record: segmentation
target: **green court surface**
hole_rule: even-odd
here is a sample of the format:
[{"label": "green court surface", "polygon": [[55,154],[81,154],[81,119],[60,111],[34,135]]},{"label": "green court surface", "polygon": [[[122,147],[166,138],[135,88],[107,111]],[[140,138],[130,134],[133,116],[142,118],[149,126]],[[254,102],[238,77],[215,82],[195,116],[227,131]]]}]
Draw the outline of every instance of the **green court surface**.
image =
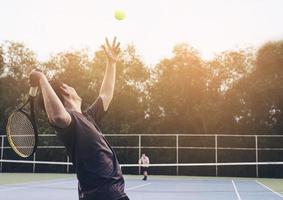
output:
[{"label": "green court surface", "polygon": [[283,179],[257,179],[257,180],[270,188],[275,191],[283,195]]},{"label": "green court surface", "polygon": [[63,179],[72,178],[76,176],[73,174],[66,174],[40,173],[0,173],[0,185],[12,184],[23,183],[33,182],[38,181],[42,181],[59,179]]}]

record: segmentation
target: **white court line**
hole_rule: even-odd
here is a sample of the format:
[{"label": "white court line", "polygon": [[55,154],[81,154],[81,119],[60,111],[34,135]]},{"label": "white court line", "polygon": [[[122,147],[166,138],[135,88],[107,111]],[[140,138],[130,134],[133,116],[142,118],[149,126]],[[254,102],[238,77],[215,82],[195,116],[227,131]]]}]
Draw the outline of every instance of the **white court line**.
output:
[{"label": "white court line", "polygon": [[238,200],[242,200],[240,196],[237,188],[233,180],[232,181],[232,182],[235,192],[237,196],[237,198]]},{"label": "white court line", "polygon": [[7,188],[2,188],[1,187],[0,192],[7,191],[16,190],[21,189],[25,189],[25,187],[17,187],[9,188],[11,187]]},{"label": "white court line", "polygon": [[255,182],[268,190],[282,198],[283,198],[283,195],[282,195],[279,193],[273,190],[267,186],[260,182],[256,180],[255,181]]},{"label": "white court line", "polygon": [[127,191],[138,188],[146,186],[152,184],[150,183],[145,183],[147,184],[143,184],[141,185],[135,186],[125,189]]}]

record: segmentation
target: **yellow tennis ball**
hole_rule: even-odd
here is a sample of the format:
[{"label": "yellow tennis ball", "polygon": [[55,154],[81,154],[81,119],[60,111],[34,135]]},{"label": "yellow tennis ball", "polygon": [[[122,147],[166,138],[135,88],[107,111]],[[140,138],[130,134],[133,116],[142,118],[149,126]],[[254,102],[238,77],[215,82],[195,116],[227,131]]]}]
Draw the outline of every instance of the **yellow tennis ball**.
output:
[{"label": "yellow tennis ball", "polygon": [[118,20],[123,20],[125,17],[125,13],[123,11],[119,10],[118,10],[116,11],[115,12],[115,18]]}]

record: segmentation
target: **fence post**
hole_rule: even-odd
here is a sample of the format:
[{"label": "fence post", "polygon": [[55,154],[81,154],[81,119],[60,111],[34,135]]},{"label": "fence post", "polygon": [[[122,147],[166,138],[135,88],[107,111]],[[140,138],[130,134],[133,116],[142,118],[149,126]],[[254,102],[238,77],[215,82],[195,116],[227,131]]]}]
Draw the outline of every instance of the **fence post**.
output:
[{"label": "fence post", "polygon": [[179,175],[179,168],[178,164],[179,162],[179,134],[176,134],[176,163],[177,165],[176,170],[176,174]]},{"label": "fence post", "polygon": [[[1,161],[3,159],[4,145],[4,137],[2,134],[1,139]],[[2,172],[3,168],[3,163],[1,162],[0,168],[0,172]]]},{"label": "fence post", "polygon": [[256,158],[256,177],[260,176],[259,175],[258,162],[258,137],[256,134],[255,138],[255,142],[256,156],[255,154]]},{"label": "fence post", "polygon": [[[139,143],[138,150],[138,161],[140,159],[141,155],[141,134],[139,134],[138,136],[139,140],[138,138],[139,142],[138,140]],[[141,168],[139,164],[139,168],[138,170],[139,176],[141,172]]]},{"label": "fence post", "polygon": [[215,164],[216,162],[215,169],[215,175],[218,176],[218,164],[217,166],[218,160],[218,136],[216,133],[215,138]]}]

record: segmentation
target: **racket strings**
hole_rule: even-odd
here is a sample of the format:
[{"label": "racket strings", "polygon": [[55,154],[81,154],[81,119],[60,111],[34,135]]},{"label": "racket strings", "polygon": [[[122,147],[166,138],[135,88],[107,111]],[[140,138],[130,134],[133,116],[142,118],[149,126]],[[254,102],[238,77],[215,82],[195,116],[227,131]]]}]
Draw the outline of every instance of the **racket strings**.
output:
[{"label": "racket strings", "polygon": [[27,116],[23,113],[19,111],[15,112],[15,114],[14,112],[9,121],[10,137],[11,141],[13,144],[14,148],[22,154],[27,156],[32,155],[35,144],[35,131],[31,122]]}]

